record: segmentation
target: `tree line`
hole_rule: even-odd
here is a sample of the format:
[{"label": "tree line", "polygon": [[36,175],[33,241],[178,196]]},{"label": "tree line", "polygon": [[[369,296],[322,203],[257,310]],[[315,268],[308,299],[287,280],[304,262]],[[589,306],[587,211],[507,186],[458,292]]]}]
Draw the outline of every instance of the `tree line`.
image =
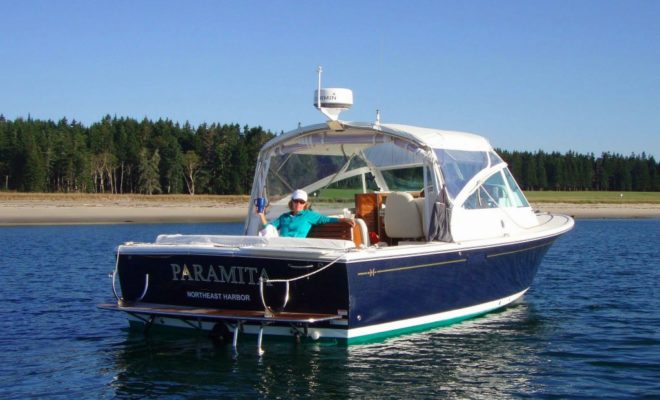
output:
[{"label": "tree line", "polygon": [[188,123],[181,125],[168,120],[158,120],[106,117],[88,127],[74,120],[70,122],[65,118],[58,121],[18,118],[12,121],[0,116],[0,177],[3,181],[0,187],[5,190],[28,192],[142,193],[147,194],[245,194],[250,192],[256,159],[261,146],[276,135],[259,127],[241,127],[237,124],[202,124],[195,128]]},{"label": "tree line", "polygon": [[[25,192],[55,192],[173,194],[247,194],[250,190],[259,149],[276,134],[259,127],[240,126],[236,124],[202,124],[196,127],[161,119],[156,121],[106,116],[88,127],[74,120],[70,122],[65,118],[58,121],[20,118],[9,120],[0,115],[0,186],[2,190]],[[524,190],[571,190],[660,191],[660,166],[653,157],[645,154],[624,156],[607,152],[596,158],[593,154],[529,152],[498,150],[501,155]]]},{"label": "tree line", "polygon": [[633,154],[626,156],[616,153],[604,152],[598,158],[593,154],[580,154],[570,151],[564,154],[557,152],[546,153],[540,150],[534,153],[528,152],[497,150],[501,157],[507,162],[512,173],[523,190],[589,191],[660,191],[660,164],[656,162],[653,156],[647,156],[643,151],[640,155]]}]

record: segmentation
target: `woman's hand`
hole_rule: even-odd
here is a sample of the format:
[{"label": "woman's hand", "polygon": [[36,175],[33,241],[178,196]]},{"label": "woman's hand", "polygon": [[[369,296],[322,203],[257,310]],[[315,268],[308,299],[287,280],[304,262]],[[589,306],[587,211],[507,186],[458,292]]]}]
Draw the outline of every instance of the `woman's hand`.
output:
[{"label": "woman's hand", "polygon": [[343,222],[348,224],[352,227],[354,227],[356,223],[355,223],[354,219],[350,218],[340,218],[340,222]]},{"label": "woman's hand", "polygon": [[255,207],[255,214],[257,214],[263,226],[267,225],[267,220],[263,211],[261,212],[260,213],[257,207]]}]

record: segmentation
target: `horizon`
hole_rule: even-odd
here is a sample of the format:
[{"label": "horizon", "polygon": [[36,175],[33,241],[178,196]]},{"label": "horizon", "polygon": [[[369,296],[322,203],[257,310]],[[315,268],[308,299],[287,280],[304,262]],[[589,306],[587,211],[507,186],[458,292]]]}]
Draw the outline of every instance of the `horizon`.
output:
[{"label": "horizon", "polygon": [[521,2],[509,0],[495,3],[479,0],[463,3],[424,1],[408,4],[394,1],[364,2],[336,1],[331,4],[199,1],[190,4],[176,1],[55,2],[36,0],[4,3],[5,21],[0,27],[0,88],[0,113],[8,119],[74,120],[89,126],[107,115],[137,119],[168,119],[183,125],[186,121],[195,126],[213,123],[258,126],[277,134],[326,120],[312,106],[317,66],[323,65],[323,86],[352,88],[356,105],[341,116],[348,121],[374,121],[377,108],[384,123],[396,123],[474,133],[486,137],[493,147],[512,151],[641,154],[660,157],[660,118],[656,117],[660,99],[659,74],[660,2],[649,0],[623,2],[607,0]]}]

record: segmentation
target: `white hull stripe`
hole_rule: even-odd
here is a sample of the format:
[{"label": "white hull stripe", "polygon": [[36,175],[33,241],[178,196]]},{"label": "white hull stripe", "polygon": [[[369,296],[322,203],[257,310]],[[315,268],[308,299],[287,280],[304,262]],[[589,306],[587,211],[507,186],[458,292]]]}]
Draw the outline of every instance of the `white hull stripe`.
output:
[{"label": "white hull stripe", "polygon": [[415,326],[431,324],[454,319],[463,318],[473,315],[486,313],[511,303],[523,296],[528,289],[527,289],[504,298],[481,304],[465,308],[434,314],[413,318],[364,327],[351,329],[348,331],[347,338],[349,339],[392,331],[415,327]]}]

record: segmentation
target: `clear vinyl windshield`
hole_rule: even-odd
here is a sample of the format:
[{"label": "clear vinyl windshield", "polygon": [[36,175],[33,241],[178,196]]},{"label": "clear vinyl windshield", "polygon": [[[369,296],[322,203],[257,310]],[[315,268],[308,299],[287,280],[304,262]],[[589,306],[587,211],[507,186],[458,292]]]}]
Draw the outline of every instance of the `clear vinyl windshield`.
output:
[{"label": "clear vinyl windshield", "polygon": [[503,162],[499,156],[493,151],[467,151],[459,150],[435,149],[444,181],[450,198],[454,199],[465,187],[469,181],[481,171],[495,165]]},{"label": "clear vinyl windshield", "polygon": [[424,175],[421,163],[399,165],[391,164],[378,168],[362,153],[350,157],[323,155],[306,155],[296,154],[272,157],[265,190],[270,203],[281,203],[283,199],[287,201],[289,194],[296,189],[302,189],[308,192],[311,200],[321,203],[348,203],[352,202],[356,193],[365,193],[379,191],[420,191],[424,186]]},{"label": "clear vinyl windshield", "polygon": [[[436,151],[448,194],[453,199],[457,198],[460,192],[472,191],[462,204],[465,209],[475,209],[505,207],[529,207],[529,203],[501,158],[493,151],[486,152],[482,151],[463,151],[438,149]],[[473,183],[469,188],[467,184],[482,171],[498,165],[502,165],[475,188]]]},{"label": "clear vinyl windshield", "polygon": [[271,158],[265,193],[269,201],[274,204],[281,204],[288,201],[288,197],[294,189],[302,189],[308,192],[311,201],[317,203],[340,203],[351,202],[355,193],[378,190],[373,174],[369,172],[363,159],[356,156],[311,155],[303,154],[288,154]]}]

